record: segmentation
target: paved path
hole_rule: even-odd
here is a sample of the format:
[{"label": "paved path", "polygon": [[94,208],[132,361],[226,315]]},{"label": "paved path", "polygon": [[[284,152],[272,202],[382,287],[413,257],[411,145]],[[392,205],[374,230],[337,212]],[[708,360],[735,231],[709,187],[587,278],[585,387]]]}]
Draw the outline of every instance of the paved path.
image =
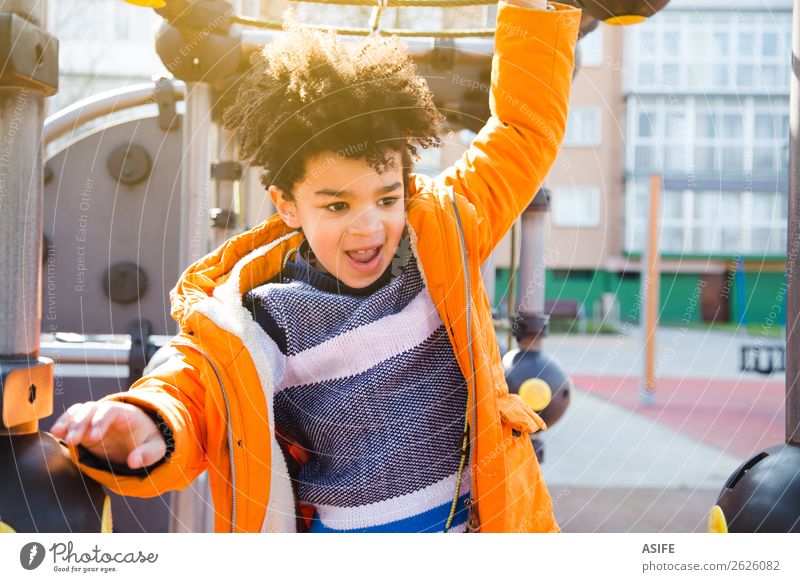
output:
[{"label": "paved path", "polygon": [[[705,531],[707,514],[727,479],[743,461],[762,448],[784,442],[784,377],[738,372],[739,345],[758,339],[727,333],[673,329],[659,330],[657,358],[660,369],[653,405],[643,406],[638,392],[642,348],[636,334],[625,336],[550,336],[544,347],[570,371],[575,385],[572,402],[565,416],[541,436],[545,444],[544,475],[553,497],[556,516],[564,531],[659,532]],[[778,337],[768,343],[780,343]]]},{"label": "paved path", "polygon": [[[772,345],[784,345],[784,340],[779,336],[727,332],[670,327],[659,329],[656,338],[656,352],[657,372],[660,377],[684,377],[726,379],[751,379],[783,382],[783,374],[766,376],[753,372],[740,373],[741,346],[747,344]],[[552,335],[545,340],[545,348],[574,373],[631,377],[639,377],[643,368],[643,355],[641,334],[637,328],[630,328],[627,335]]]}]

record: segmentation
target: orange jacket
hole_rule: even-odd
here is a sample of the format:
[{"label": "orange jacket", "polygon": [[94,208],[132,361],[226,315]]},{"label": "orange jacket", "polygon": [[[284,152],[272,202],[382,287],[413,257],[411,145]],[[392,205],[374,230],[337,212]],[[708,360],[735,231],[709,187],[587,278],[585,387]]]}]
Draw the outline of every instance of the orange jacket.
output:
[{"label": "orange jacket", "polygon": [[[556,157],[564,133],[580,10],[554,3],[555,11],[530,10],[501,3],[498,12],[490,98],[492,116],[460,160],[434,179],[413,174],[409,188],[407,220],[414,254],[431,296],[445,326],[470,392],[473,490],[481,532],[559,532],[529,434],[546,426],[518,396],[508,394],[488,301],[479,268],[540,187]],[[237,236],[187,269],[171,293],[172,315],[181,328],[172,343],[180,353],[134,384],[129,391],[105,397],[159,411],[175,435],[175,449],[168,461],[155,468],[147,478],[120,476],[79,464],[75,450],[71,455],[82,471],[121,495],[147,497],[186,487],[207,469],[214,504],[216,532],[296,531],[295,502],[284,456],[274,433],[270,354],[259,348],[255,321],[241,303],[242,294],[279,274],[286,254],[300,244],[303,235],[287,227],[276,214],[256,228]]]}]

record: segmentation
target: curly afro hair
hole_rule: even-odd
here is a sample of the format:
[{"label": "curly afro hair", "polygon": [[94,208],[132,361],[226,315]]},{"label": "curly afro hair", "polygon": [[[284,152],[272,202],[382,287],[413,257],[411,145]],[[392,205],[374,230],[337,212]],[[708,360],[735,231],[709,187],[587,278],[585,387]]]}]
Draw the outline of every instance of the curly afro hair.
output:
[{"label": "curly afro hair", "polygon": [[237,95],[223,115],[224,126],[239,133],[240,158],[251,165],[263,168],[260,180],[265,187],[274,185],[282,190],[287,198],[291,199],[293,186],[304,178],[306,161],[323,152],[335,152],[340,159],[362,159],[380,174],[392,163],[391,151],[401,153],[405,187],[414,161],[418,160],[418,148],[439,147],[444,117],[436,108],[427,82],[417,74],[415,65],[404,44],[398,38],[373,36],[359,43],[345,42],[334,33],[308,29],[289,22],[286,32],[251,57],[251,67],[241,80]]}]

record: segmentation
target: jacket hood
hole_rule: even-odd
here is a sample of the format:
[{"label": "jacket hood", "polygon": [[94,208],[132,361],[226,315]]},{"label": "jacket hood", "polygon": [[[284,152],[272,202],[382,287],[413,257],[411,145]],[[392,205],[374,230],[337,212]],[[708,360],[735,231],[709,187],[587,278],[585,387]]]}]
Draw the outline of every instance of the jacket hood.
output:
[{"label": "jacket hood", "polygon": [[294,232],[298,235],[298,244],[303,238],[302,233],[287,226],[279,215],[275,214],[265,221],[252,229],[231,238],[214,251],[192,264],[183,272],[176,285],[170,292],[171,315],[183,331],[187,326],[187,318],[196,304],[214,295],[215,289],[227,281],[235,265],[250,252],[276,239]]}]

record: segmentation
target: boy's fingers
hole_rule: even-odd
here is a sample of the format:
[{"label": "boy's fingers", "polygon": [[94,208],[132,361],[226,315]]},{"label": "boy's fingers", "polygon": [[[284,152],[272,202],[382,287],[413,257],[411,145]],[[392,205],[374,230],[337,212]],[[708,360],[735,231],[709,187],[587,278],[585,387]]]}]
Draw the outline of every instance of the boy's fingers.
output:
[{"label": "boy's fingers", "polygon": [[52,434],[58,438],[62,438],[66,435],[67,421],[67,416],[64,412],[56,421],[52,426],[50,430],[51,434]]},{"label": "boy's fingers", "polygon": [[117,438],[121,438],[130,441],[134,438],[134,433],[136,432],[135,421],[131,416],[130,411],[124,403],[112,402],[99,402],[87,431],[84,436],[84,445],[88,442],[89,446],[97,445],[113,432]]},{"label": "boy's fingers", "polygon": [[99,403],[96,407],[93,415],[89,420],[86,426],[82,439],[81,444],[87,447],[91,447],[96,446],[102,442],[106,435],[107,430],[110,423],[110,419],[113,415],[113,411],[110,412],[110,408],[107,403]]},{"label": "boy's fingers", "polygon": [[74,414],[79,410],[82,405],[81,403],[76,403],[69,407],[57,420],[53,425],[51,429],[52,434],[60,438],[64,437],[70,427]]},{"label": "boy's fingers", "polygon": [[79,444],[81,441],[91,418],[95,405],[94,401],[80,404],[70,408],[71,418],[68,431],[64,441],[69,444]]},{"label": "boy's fingers", "polygon": [[74,445],[80,444],[83,438],[87,428],[88,424],[86,423],[79,424],[73,423],[68,432],[65,438],[63,439],[67,444]]},{"label": "boy's fingers", "polygon": [[127,460],[129,468],[134,469],[148,466],[160,460],[166,452],[166,446],[163,440],[160,436],[156,436],[135,449],[129,455]]},{"label": "boy's fingers", "polygon": [[106,402],[100,402],[98,405],[92,420],[90,434],[93,437],[101,438],[105,435],[109,428],[117,422],[122,415],[117,404]]},{"label": "boy's fingers", "polygon": [[95,402],[85,402],[85,403],[78,405],[72,415],[73,424],[81,425],[87,423],[92,417],[95,407]]}]

